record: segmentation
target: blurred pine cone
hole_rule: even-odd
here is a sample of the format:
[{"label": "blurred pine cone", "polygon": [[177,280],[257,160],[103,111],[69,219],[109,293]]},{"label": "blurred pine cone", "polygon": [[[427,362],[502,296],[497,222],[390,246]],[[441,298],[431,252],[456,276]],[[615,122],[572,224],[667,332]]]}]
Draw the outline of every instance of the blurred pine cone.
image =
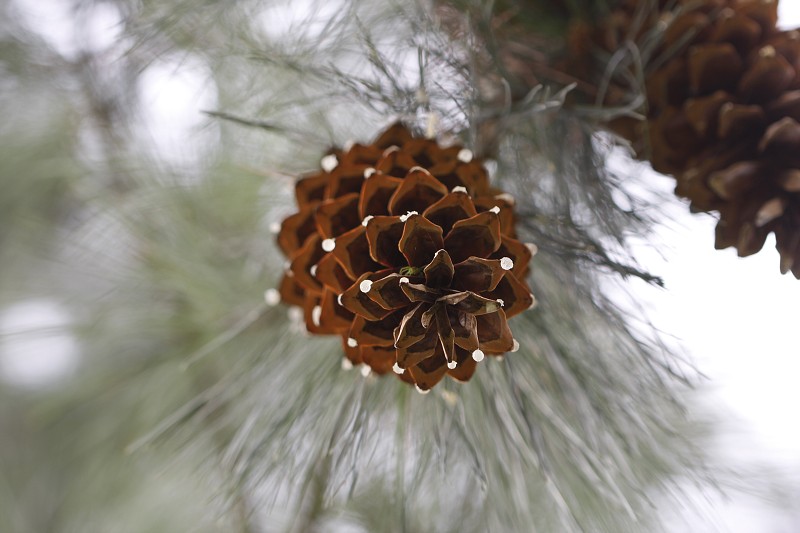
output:
[{"label": "blurred pine cone", "polygon": [[[618,132],[630,138],[639,153],[649,158],[655,170],[676,176],[676,194],[690,199],[693,210],[705,211],[716,210],[721,214],[716,231],[716,248],[735,247],[741,257],[760,251],[770,231],[775,233],[783,273],[790,271],[800,279],[800,144],[800,32],[777,30],[777,1],[765,0],[707,0],[678,2],[671,11],[655,11],[644,17],[636,17],[636,3],[624,2],[604,26],[602,47],[609,49],[655,28],[656,23],[663,29],[661,44],[646,66],[647,111],[646,132],[639,128],[617,128]],[[639,29],[629,26],[638,20]]]},{"label": "blurred pine cone", "polygon": [[290,261],[279,290],[283,302],[303,307],[306,328],[310,333],[341,335],[347,361],[366,365],[380,375],[393,370],[405,381],[426,392],[447,374],[460,381],[469,381],[483,355],[499,355],[517,348],[506,320],[532,306],[534,300],[524,280],[532,254],[530,248],[515,238],[513,198],[489,186],[486,171],[470,151],[459,146],[443,148],[434,140],[415,138],[402,124],[394,124],[369,145],[357,144],[346,150],[334,150],[322,159],[323,170],[298,180],[295,190],[299,211],[283,221],[277,242]]}]

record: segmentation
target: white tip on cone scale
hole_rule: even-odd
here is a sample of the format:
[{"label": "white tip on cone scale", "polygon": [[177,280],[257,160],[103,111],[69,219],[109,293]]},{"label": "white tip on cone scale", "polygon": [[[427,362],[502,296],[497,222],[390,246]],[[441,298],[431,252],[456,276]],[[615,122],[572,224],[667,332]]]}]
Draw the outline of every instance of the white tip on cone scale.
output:
[{"label": "white tip on cone scale", "polygon": [[426,136],[428,139],[432,139],[436,137],[436,133],[438,129],[439,119],[438,115],[435,113],[429,113],[427,117]]},{"label": "white tip on cone scale", "polygon": [[295,323],[299,323],[303,322],[304,318],[304,314],[303,309],[298,306],[293,306],[287,310],[287,315],[290,322]]},{"label": "white tip on cone scale", "polygon": [[447,364],[447,367],[452,370],[453,368],[454,370],[457,366],[457,362],[454,360],[453,361],[449,361]]},{"label": "white tip on cone scale", "polygon": [[268,305],[273,306],[277,305],[281,299],[280,294],[275,288],[271,288],[266,290],[264,296],[265,300]]},{"label": "white tip on cone scale", "polygon": [[371,280],[365,279],[359,285],[359,290],[363,293],[367,294],[371,290],[373,283]]},{"label": "white tip on cone scale", "polygon": [[485,355],[483,351],[479,349],[475,349],[477,350],[473,351],[472,356],[473,360],[477,362],[481,362],[485,357]]},{"label": "white tip on cone scale", "polygon": [[339,294],[338,296],[337,294],[337,302],[339,306],[343,306],[343,294]]},{"label": "white tip on cone scale", "polygon": [[309,270],[310,273],[312,277],[317,275],[316,274],[318,269],[318,266],[316,265],[312,265]]},{"label": "white tip on cone scale", "polygon": [[312,309],[311,318],[312,316],[312,321],[315,326],[320,326],[320,321],[322,310],[321,306],[317,305]]},{"label": "white tip on cone scale", "polygon": [[497,199],[503,200],[509,204],[513,206],[516,202],[516,198],[515,200],[514,196],[509,193],[502,193],[495,195],[496,200]]},{"label": "white tip on cone scale", "polygon": [[376,169],[371,167],[369,167],[364,170],[363,175],[364,179],[368,179],[373,175],[376,173]]},{"label": "white tip on cone scale", "polygon": [[405,373],[405,369],[400,367],[397,363],[395,363],[392,368],[392,369],[396,374],[401,375]]},{"label": "white tip on cone scale", "polygon": [[409,278],[404,276],[405,277],[401,277],[399,281],[399,284],[403,284],[410,283],[410,282]]},{"label": "white tip on cone scale", "polygon": [[495,206],[489,210],[491,212],[499,215],[500,211],[500,210],[499,206]]},{"label": "white tip on cone scale", "polygon": [[[453,392],[441,389],[439,390],[441,397],[450,407],[455,407],[458,403],[459,399],[458,395]],[[460,383],[462,382],[457,382]]]},{"label": "white tip on cone scale", "polygon": [[502,299],[496,299],[497,303],[502,307],[504,307],[504,300]]},{"label": "white tip on cone scale", "polygon": [[468,163],[472,161],[474,155],[472,151],[466,148],[463,148],[458,152],[457,157],[458,160],[464,163]]},{"label": "white tip on cone scale", "polygon": [[325,239],[323,240],[321,245],[322,249],[326,252],[332,252],[335,248],[335,241],[336,240],[328,238],[330,239]]},{"label": "white tip on cone scale", "polygon": [[353,348],[357,347],[358,346],[358,342],[353,338],[348,338],[347,341],[347,346]]},{"label": "white tip on cone scale", "polygon": [[337,157],[333,154],[328,154],[330,155],[325,156],[321,159],[320,164],[322,168],[325,172],[331,172],[338,165],[338,161]]},{"label": "white tip on cone scale", "polygon": [[515,353],[520,349],[520,345],[518,341],[515,339],[513,339],[513,345],[511,351],[511,353]]},{"label": "white tip on cone scale", "polygon": [[362,376],[366,378],[367,377],[371,374],[372,370],[371,369],[368,365],[363,365],[361,368],[360,372]]},{"label": "white tip on cone scale", "polygon": [[452,188],[451,192],[453,193],[457,193],[459,192],[467,194],[468,192],[466,188],[467,187],[460,186],[456,186]]},{"label": "white tip on cone scale", "polygon": [[420,394],[424,395],[429,393],[430,391],[430,389],[423,389],[418,386],[420,385],[415,385],[416,389]]},{"label": "white tip on cone scale", "polygon": [[345,357],[344,357],[341,362],[341,368],[344,370],[350,370],[353,368],[353,364],[350,360]]},{"label": "white tip on cone scale", "polygon": [[281,224],[278,222],[273,222],[272,224],[271,222],[269,229],[272,234],[276,234],[280,233],[281,229]]},{"label": "white tip on cone scale", "polygon": [[776,53],[776,49],[772,46],[768,45],[761,48],[758,53],[760,57],[775,57]]},{"label": "white tip on cone scale", "polygon": [[400,221],[402,222],[406,222],[411,216],[420,214],[416,211],[410,211],[405,214],[400,216]]},{"label": "white tip on cone scale", "polygon": [[503,257],[500,261],[500,265],[502,269],[508,271],[514,268],[514,263],[512,259],[508,257]]},{"label": "white tip on cone scale", "polygon": [[374,217],[372,215],[368,215],[362,220],[361,225],[366,228],[370,220],[372,220]]}]

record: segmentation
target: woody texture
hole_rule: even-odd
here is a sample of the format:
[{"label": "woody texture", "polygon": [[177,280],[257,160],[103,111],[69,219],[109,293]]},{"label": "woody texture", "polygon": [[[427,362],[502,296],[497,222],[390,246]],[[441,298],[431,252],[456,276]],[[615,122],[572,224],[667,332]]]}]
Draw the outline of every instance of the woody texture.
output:
[{"label": "woody texture", "polygon": [[322,159],[321,170],[298,180],[294,189],[299,211],[283,220],[277,242],[290,261],[278,290],[284,303],[302,307],[308,333],[341,336],[347,365],[364,365],[377,374],[393,373],[424,393],[448,375],[458,381],[469,381],[484,356],[498,356],[518,348],[506,320],[530,308],[535,301],[525,280],[533,247],[517,240],[514,228],[514,198],[490,186],[486,170],[472,152],[460,146],[442,147],[434,140],[415,137],[399,122],[386,129],[373,143],[332,151]]}]

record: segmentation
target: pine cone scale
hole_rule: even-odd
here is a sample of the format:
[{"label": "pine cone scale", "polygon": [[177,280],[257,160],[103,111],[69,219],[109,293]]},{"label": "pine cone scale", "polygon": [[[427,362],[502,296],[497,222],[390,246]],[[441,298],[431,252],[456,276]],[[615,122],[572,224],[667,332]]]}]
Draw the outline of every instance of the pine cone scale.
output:
[{"label": "pine cone scale", "polygon": [[501,244],[499,219],[496,214],[486,211],[469,218],[456,222],[451,230],[444,239],[444,245],[454,262],[461,262],[472,256],[485,258],[497,250]]},{"label": "pine cone scale", "polygon": [[406,221],[397,247],[403,255],[408,265],[412,267],[424,267],[437,252],[443,248],[444,244],[442,228],[422,216],[412,215]]},{"label": "pine cone scale", "polygon": [[371,256],[369,244],[366,233],[366,228],[360,225],[339,237],[336,242],[336,246],[332,253],[334,257],[341,267],[350,278],[355,279],[366,273],[382,269],[382,266],[373,260]]},{"label": "pine cone scale", "polygon": [[435,251],[433,260],[422,270],[425,278],[425,284],[430,287],[436,289],[452,286],[455,274],[455,268],[449,254],[443,249]]},{"label": "pine cone scale", "polygon": [[398,246],[406,226],[401,216],[376,216],[369,221],[366,227],[366,235],[369,246],[369,254],[374,261],[387,267],[393,267],[397,265],[403,265],[405,259]]},{"label": "pine cone scale", "polygon": [[478,214],[473,202],[467,194],[462,192],[454,192],[447,195],[426,209],[423,213],[424,217],[442,228],[443,234],[449,234],[453,226],[456,222],[476,216]]},{"label": "pine cone scale", "polygon": [[317,231],[325,239],[333,239],[348,231],[359,224],[361,220],[358,214],[358,207],[359,195],[356,193],[349,193],[338,198],[325,201],[316,207],[315,212],[315,219]]},{"label": "pine cone scale", "polygon": [[372,283],[370,294],[371,299],[385,309],[393,310],[397,309],[404,308],[411,304],[411,300],[406,295],[401,286],[402,274],[393,273]]}]

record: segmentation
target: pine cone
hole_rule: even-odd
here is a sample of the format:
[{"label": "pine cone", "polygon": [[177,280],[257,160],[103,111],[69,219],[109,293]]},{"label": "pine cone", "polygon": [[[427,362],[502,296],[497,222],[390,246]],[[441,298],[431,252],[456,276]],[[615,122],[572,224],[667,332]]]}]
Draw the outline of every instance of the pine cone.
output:
[{"label": "pine cone", "polygon": [[426,392],[447,374],[460,381],[469,381],[483,355],[499,355],[517,348],[506,320],[529,308],[534,300],[524,280],[532,254],[530,248],[515,238],[513,198],[490,187],[485,169],[470,151],[458,146],[443,148],[434,140],[415,138],[402,124],[394,124],[369,145],[355,145],[345,151],[333,151],[322,159],[323,171],[301,178],[295,186],[299,211],[284,220],[278,237],[279,246],[291,261],[279,288],[283,302],[303,306],[306,328],[310,333],[341,335],[347,361],[353,364],[365,364],[378,375],[394,370],[400,378]]},{"label": "pine cone", "polygon": [[664,34],[662,51],[680,50],[647,78],[648,112],[647,126],[653,167],[660,172],[673,174],[677,180],[676,194],[690,199],[693,210],[720,212],[715,244],[717,248],[735,247],[741,257],[760,251],[770,231],[775,233],[783,273],[790,271],[800,279],[800,144],[800,33],[777,31],[777,1],[713,0],[696,9],[685,9],[671,21]]},{"label": "pine cone", "polygon": [[[630,40],[647,48],[658,34],[662,44],[645,58],[647,109],[647,123],[636,125],[631,119],[619,119],[609,124],[616,132],[630,139],[640,156],[649,158],[655,170],[677,177],[676,193],[690,200],[693,211],[719,211],[720,217],[716,232],[716,248],[735,247],[741,257],[759,252],[770,232],[774,232],[781,257],[781,271],[800,275],[800,155],[800,92],[800,32],[777,30],[777,0],[680,0],[675,3],[660,0],[648,9],[644,2],[621,0],[611,15],[587,31],[585,23],[573,25],[572,40],[579,44],[571,49],[586,49],[588,41],[612,54]],[[619,96],[631,91],[628,81],[637,77],[627,74],[613,80],[606,94],[606,104],[621,105]],[[602,73],[589,74],[585,62],[573,52],[570,64],[575,72],[597,83]]]}]

